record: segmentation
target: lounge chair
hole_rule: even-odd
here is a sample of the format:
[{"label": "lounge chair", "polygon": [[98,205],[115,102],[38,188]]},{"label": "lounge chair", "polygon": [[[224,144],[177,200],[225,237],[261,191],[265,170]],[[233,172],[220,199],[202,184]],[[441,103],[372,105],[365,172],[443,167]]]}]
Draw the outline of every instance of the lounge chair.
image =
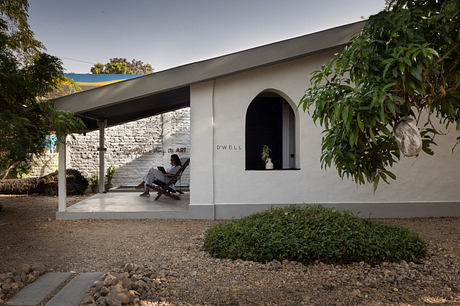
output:
[{"label": "lounge chair", "polygon": [[169,179],[169,181],[165,183],[166,182],[159,181],[157,180],[153,182],[156,185],[149,184],[145,184],[148,188],[157,192],[157,196],[156,196],[155,200],[157,200],[162,196],[160,195],[164,195],[171,198],[175,200],[181,200],[179,199],[181,198],[173,193],[179,192],[177,193],[183,194],[183,192],[179,190],[175,190],[170,187],[172,185],[176,183],[180,178],[182,174],[188,165],[189,165],[190,159],[189,157],[182,165],[175,175]]}]

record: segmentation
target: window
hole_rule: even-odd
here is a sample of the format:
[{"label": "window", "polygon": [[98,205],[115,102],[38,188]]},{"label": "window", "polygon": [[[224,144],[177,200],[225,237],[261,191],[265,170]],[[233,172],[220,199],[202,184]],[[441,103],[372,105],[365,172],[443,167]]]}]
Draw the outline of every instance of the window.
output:
[{"label": "window", "polygon": [[261,170],[265,169],[265,164],[261,157],[262,149],[264,145],[268,145],[271,150],[270,156],[274,165],[274,169],[295,169],[295,115],[293,109],[286,100],[276,93],[267,91],[260,94],[251,102],[246,113],[245,148],[246,150],[245,155],[246,170]]}]

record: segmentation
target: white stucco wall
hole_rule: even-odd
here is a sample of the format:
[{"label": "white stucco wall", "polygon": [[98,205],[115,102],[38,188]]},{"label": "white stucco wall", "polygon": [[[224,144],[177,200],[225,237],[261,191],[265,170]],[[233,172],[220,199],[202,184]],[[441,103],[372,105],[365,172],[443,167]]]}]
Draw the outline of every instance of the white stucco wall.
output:
[{"label": "white stucco wall", "polygon": [[[403,158],[393,169],[398,179],[389,185],[382,183],[374,194],[372,185],[357,186],[353,181],[339,178],[334,167],[324,171],[320,166],[321,127],[314,125],[310,116],[296,107],[309,83],[307,78],[313,70],[317,69],[332,56],[333,52],[325,52],[304,58],[248,71],[191,86],[191,140],[192,146],[191,205],[215,204],[214,210],[227,206],[242,207],[249,204],[290,204],[313,203],[329,204],[370,203],[433,203],[444,202],[460,204],[460,190],[458,182],[460,177],[460,152],[459,148],[452,154],[451,149],[459,132],[452,129],[447,136],[440,136],[436,139],[438,143],[433,157],[423,154],[416,158]],[[251,102],[258,94],[267,89],[273,89],[292,104],[296,117],[296,163],[300,170],[258,171],[245,171],[245,124],[246,110]],[[234,213],[222,211],[222,217],[233,217]],[[222,150],[222,145],[232,146],[232,150]]]}]

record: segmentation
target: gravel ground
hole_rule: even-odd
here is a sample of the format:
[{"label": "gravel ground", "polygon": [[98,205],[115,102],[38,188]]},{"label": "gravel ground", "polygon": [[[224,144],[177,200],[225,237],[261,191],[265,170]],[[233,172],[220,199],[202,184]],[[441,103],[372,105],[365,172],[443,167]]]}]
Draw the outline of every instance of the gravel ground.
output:
[{"label": "gravel ground", "polygon": [[[136,273],[148,281],[150,288],[143,297],[147,301],[175,304],[270,304],[297,305],[302,304],[325,305],[389,305],[460,304],[460,218],[391,219],[384,222],[407,227],[419,233],[428,243],[428,256],[420,263],[383,264],[378,266],[370,266],[364,263],[345,265],[315,264],[307,266],[294,262],[272,262],[265,264],[251,262],[216,259],[209,256],[203,249],[204,233],[211,226],[220,221],[182,220],[56,221],[57,198],[37,196],[24,197],[10,197],[0,196],[0,202],[3,206],[0,216],[0,273],[24,263],[33,264],[40,263],[56,271],[99,271],[103,272],[118,271],[128,263],[132,263],[140,267]],[[85,197],[70,197],[68,202],[73,203]]]}]

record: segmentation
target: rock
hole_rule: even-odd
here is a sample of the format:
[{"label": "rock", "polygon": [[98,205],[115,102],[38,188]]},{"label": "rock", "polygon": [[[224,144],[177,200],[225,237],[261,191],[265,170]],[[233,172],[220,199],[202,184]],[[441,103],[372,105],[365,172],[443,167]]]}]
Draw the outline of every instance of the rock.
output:
[{"label": "rock", "polygon": [[111,291],[106,287],[104,286],[102,287],[101,287],[100,291],[101,295],[105,296],[106,295]]},{"label": "rock", "polygon": [[27,274],[25,283],[29,284],[35,281],[36,279],[36,277],[32,274]]},{"label": "rock", "polygon": [[121,306],[122,304],[121,297],[120,299],[119,293],[111,291],[106,297],[105,300],[107,305],[110,306]]},{"label": "rock", "polygon": [[22,282],[20,277],[21,276],[16,274],[13,278],[13,282],[16,283]]},{"label": "rock", "polygon": [[94,289],[96,292],[100,291],[103,286],[104,286],[104,282],[99,280],[100,281],[97,281],[93,284],[94,288]]},{"label": "rock", "polygon": [[139,280],[135,281],[132,285],[132,288],[137,291],[140,289],[142,289],[147,286],[145,282],[141,280]]},{"label": "rock", "polygon": [[111,291],[115,291],[115,292],[119,293],[123,291],[123,287],[121,283],[118,283],[114,286],[112,286]]},{"label": "rock", "polygon": [[40,275],[40,272],[38,270],[34,270],[30,273],[36,278],[34,279],[38,279]]},{"label": "rock", "polygon": [[126,272],[131,272],[136,270],[137,266],[135,264],[131,263],[127,263],[123,268],[123,271]]},{"label": "rock", "polygon": [[82,305],[86,305],[95,303],[95,299],[94,301],[93,297],[86,295],[88,296],[85,296],[82,300],[80,304]]},{"label": "rock", "polygon": [[124,278],[126,279],[123,279],[122,284],[123,288],[125,288],[129,290],[130,289],[132,289],[132,285],[133,285],[132,281],[128,278]]},{"label": "rock", "polygon": [[22,271],[23,271],[27,274],[31,272],[32,270],[31,266],[28,264],[22,264],[21,267]]},{"label": "rock", "polygon": [[10,289],[16,292],[19,291],[19,286],[18,284],[14,282],[14,283],[11,284]]},{"label": "rock", "polygon": [[136,297],[140,295],[137,291],[133,290],[129,290],[128,293],[130,296]]},{"label": "rock", "polygon": [[23,270],[20,274],[20,277],[22,282],[26,282],[27,275]]},{"label": "rock", "polygon": [[125,292],[120,292],[122,293],[118,293],[118,297],[120,300],[122,304],[129,304],[130,300],[130,298],[129,294]]},{"label": "rock", "polygon": [[46,272],[46,268],[45,265],[44,265],[40,263],[36,264],[33,264],[31,268],[32,268],[33,271],[38,271],[40,274],[41,275]]},{"label": "rock", "polygon": [[104,280],[104,285],[107,286],[115,285],[115,282],[116,278],[112,275],[109,273],[108,273]]},{"label": "rock", "polygon": [[107,305],[106,300],[106,298],[102,296],[96,299],[96,305],[101,306],[105,306]]},{"label": "rock", "polygon": [[409,268],[409,264],[405,261],[403,261],[405,260],[401,261],[400,265],[404,268],[407,269]]}]

